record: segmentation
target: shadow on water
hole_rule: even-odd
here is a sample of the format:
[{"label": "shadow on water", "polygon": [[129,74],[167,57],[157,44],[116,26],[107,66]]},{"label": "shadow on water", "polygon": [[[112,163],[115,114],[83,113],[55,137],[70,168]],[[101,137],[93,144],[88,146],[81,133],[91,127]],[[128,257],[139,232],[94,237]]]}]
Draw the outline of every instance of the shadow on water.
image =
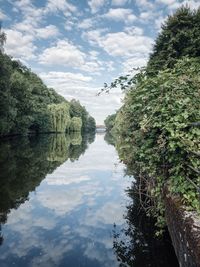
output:
[{"label": "shadow on water", "polygon": [[[121,229],[117,229],[116,225],[114,225],[113,234],[114,239],[113,243],[113,247],[116,255],[119,262],[119,267],[138,267],[142,266],[157,267],[178,267],[179,265],[171,241],[167,228],[162,237],[158,238],[155,235],[156,230],[155,225],[155,221],[151,218],[147,217],[144,210],[141,207],[138,192],[138,187],[136,180],[126,191],[129,201],[125,211],[124,218],[126,222],[124,227]],[[104,138],[107,143],[111,145],[115,145],[115,141],[111,134],[107,133]],[[133,172],[126,168],[126,175],[133,176]]]},{"label": "shadow on water", "polygon": [[155,230],[154,221],[150,218],[146,216],[144,212],[141,208],[139,198],[134,184],[126,191],[130,199],[130,203],[127,207],[125,216],[126,224],[124,228],[118,231],[114,225],[114,249],[121,267],[129,266],[132,267],[146,266],[153,267],[178,267],[179,265],[167,230],[162,237],[158,238],[155,237]]},{"label": "shadow on water", "polygon": [[89,134],[81,136],[81,133],[74,133],[69,135],[59,134],[42,135],[25,137],[19,137],[0,141],[0,217],[0,244],[1,246],[4,240],[1,230],[1,225],[6,223],[7,219],[7,216],[11,209],[16,209],[28,199],[29,193],[35,190],[40,184],[47,174],[51,173],[59,166],[67,160],[75,161],[85,152],[89,144],[94,141],[95,134]]}]

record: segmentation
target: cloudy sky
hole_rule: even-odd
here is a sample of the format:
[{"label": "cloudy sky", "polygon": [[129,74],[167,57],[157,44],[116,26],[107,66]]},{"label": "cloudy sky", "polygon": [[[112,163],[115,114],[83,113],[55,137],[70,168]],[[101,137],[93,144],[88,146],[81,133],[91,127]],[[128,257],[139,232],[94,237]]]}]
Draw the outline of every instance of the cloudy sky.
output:
[{"label": "cloudy sky", "polygon": [[102,123],[106,116],[112,113],[119,108],[122,97],[120,90],[116,90],[109,94],[104,94],[99,97],[95,96],[105,82],[109,83],[115,78],[124,73],[126,73],[133,67],[140,67],[145,65],[152,48],[152,44],[160,29],[160,26],[164,19],[181,5],[187,3],[193,8],[197,8],[200,4],[200,0],[94,0],[0,0],[0,20],[3,21],[3,28],[7,35],[7,42],[5,46],[6,53],[20,60],[40,76],[47,85],[54,88],[59,93],[69,100],[73,98],[79,99],[80,101],[95,118],[98,123]]}]

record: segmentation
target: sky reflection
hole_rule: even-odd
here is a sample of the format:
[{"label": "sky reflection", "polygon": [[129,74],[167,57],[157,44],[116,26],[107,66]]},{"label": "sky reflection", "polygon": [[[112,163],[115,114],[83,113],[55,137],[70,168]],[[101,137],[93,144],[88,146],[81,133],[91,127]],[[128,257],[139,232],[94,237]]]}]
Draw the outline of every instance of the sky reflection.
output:
[{"label": "sky reflection", "polygon": [[4,242],[0,249],[0,266],[52,266],[91,266],[95,267],[102,266],[118,266],[117,260],[113,250],[113,238],[112,236],[113,224],[122,227],[125,222],[123,216],[126,204],[128,200],[125,195],[124,190],[130,182],[128,177],[123,178],[123,166],[119,161],[116,153],[114,147],[109,146],[105,143],[103,135],[97,135],[94,143],[90,145],[84,155],[81,155],[78,161],[71,162],[68,160],[58,167],[42,181],[35,191],[29,194],[28,200],[23,203],[16,209],[12,209],[7,216],[7,223],[2,226],[2,230],[4,238]]}]

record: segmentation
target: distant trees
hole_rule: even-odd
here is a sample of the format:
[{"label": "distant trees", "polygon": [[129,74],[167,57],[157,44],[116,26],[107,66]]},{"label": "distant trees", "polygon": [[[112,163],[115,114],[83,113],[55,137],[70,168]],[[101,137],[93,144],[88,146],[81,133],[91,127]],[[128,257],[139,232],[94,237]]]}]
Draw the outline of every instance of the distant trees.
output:
[{"label": "distant trees", "polygon": [[115,120],[117,113],[114,114],[106,116],[108,117],[104,120],[104,123],[107,131],[111,131],[115,124]]},{"label": "distant trees", "polygon": [[95,131],[96,127],[96,123],[94,118],[92,116],[88,116],[86,126],[86,130],[87,132],[91,132]]},{"label": "distant trees", "polygon": [[[12,59],[8,56],[0,48],[0,136],[11,134],[26,134],[29,132],[63,132],[72,130],[75,131],[81,131],[83,132],[94,131],[95,127],[95,121],[88,113],[84,106],[79,103],[79,101],[73,100],[69,102],[63,97],[55,92],[55,90],[51,88],[47,88],[40,78],[34,73],[20,62]],[[5,35],[0,29],[0,45],[3,45],[5,41]]]},{"label": "distant trees", "polygon": [[96,127],[96,123],[93,117],[91,117],[87,111],[84,106],[82,106],[78,100],[72,99],[70,102],[70,110],[69,108],[70,116],[73,117],[77,117],[81,118],[82,122],[82,126],[81,129],[84,133],[85,132],[95,131]]}]

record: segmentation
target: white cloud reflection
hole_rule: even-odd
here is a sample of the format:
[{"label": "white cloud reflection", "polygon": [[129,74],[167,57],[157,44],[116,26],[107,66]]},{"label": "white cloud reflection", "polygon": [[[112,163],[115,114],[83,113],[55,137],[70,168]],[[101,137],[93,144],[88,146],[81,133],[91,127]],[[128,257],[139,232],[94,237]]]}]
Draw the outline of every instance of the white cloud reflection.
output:
[{"label": "white cloud reflection", "polygon": [[[64,261],[71,259],[71,253],[78,253],[81,261],[93,263],[97,262],[103,266],[107,267],[112,266],[118,266],[117,261],[112,249],[113,244],[112,233],[114,223],[119,226],[124,224],[123,214],[125,207],[124,189],[128,183],[123,176],[123,164],[114,165],[119,161],[113,147],[107,145],[103,139],[103,135],[97,135],[95,142],[89,148],[79,161],[71,162],[66,162],[59,167],[51,174],[47,175],[35,193],[31,194],[28,201],[23,204],[16,210],[12,210],[8,216],[8,220],[5,231],[5,245],[10,248],[3,250],[0,256],[0,262],[5,261],[9,258],[26,258],[30,260],[27,264],[26,267],[47,266],[58,266]],[[39,251],[34,256],[32,260],[29,259],[34,251]],[[78,258],[73,260],[76,267]]]}]

